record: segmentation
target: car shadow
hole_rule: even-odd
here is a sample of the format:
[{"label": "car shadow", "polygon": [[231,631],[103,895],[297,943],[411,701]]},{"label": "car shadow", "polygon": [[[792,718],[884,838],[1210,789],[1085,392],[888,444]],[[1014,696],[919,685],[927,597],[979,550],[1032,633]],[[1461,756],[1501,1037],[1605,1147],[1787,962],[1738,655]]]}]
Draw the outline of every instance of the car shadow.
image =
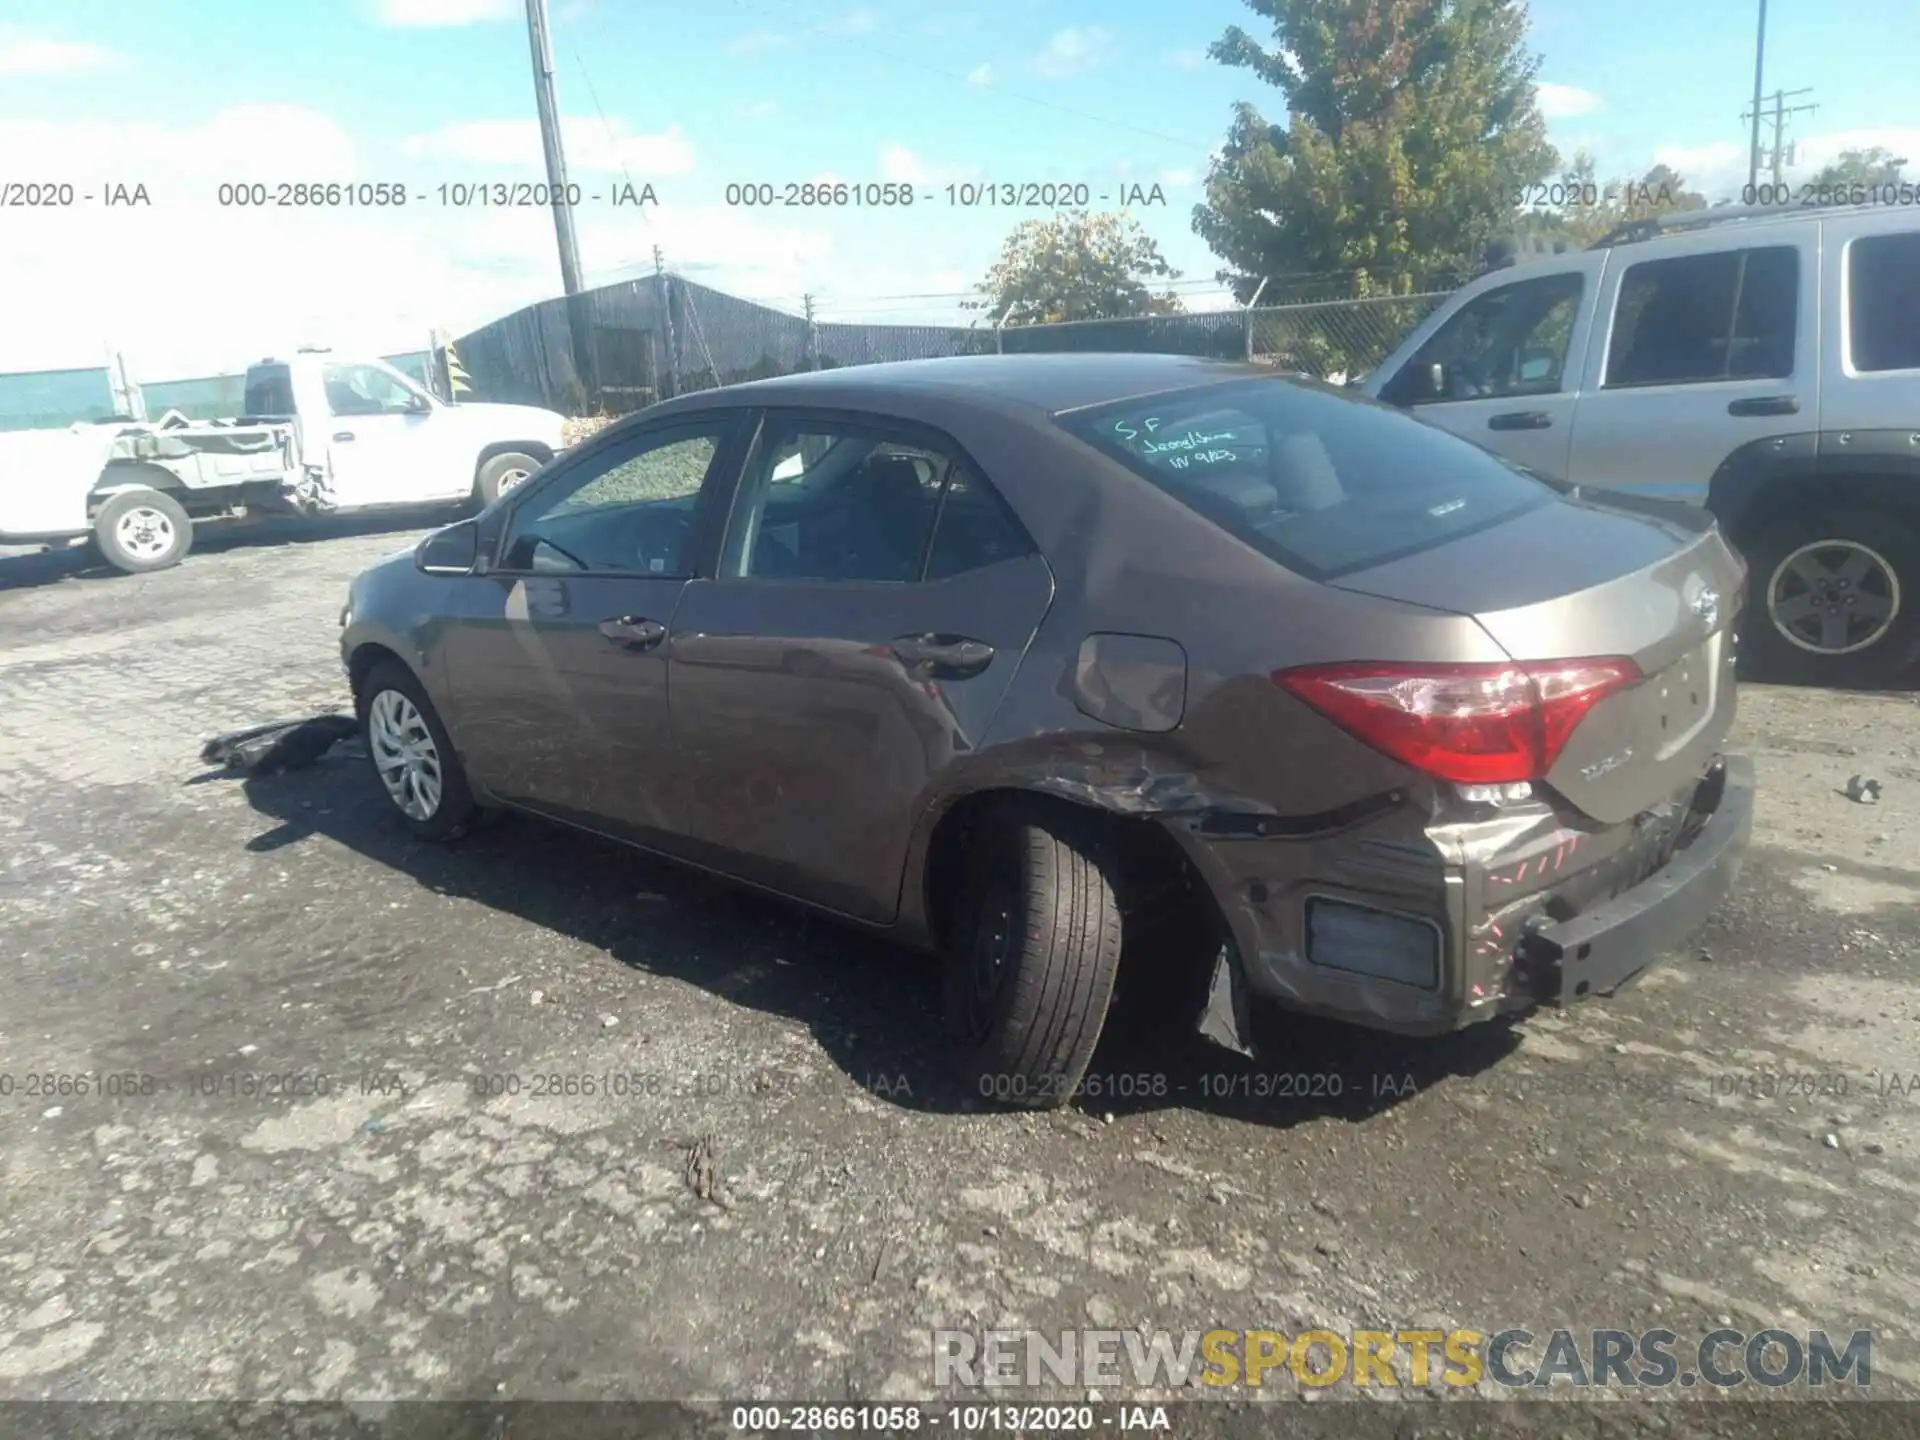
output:
[{"label": "car shadow", "polygon": [[[243,549],[283,548],[340,539],[415,532],[439,527],[460,518],[460,509],[438,505],[430,507],[408,507],[361,514],[317,517],[271,516],[251,520],[204,522],[196,526],[193,547],[187,559]],[[0,591],[38,587],[66,580],[120,580],[133,578],[103,561],[90,543],[39,549],[12,547],[12,553],[0,553]]]},{"label": "car shadow", "polygon": [[[946,1063],[940,1025],[938,968],[933,960],[882,937],[594,836],[513,814],[491,815],[455,845],[421,843],[399,825],[355,741],[346,743],[310,768],[241,780],[249,804],[276,825],[248,844],[257,853],[291,850],[319,835],[411,878],[424,891],[478,903],[598,949],[630,969],[686,982],[725,1000],[803,1024],[833,1063],[878,1099],[910,1109],[946,1113],[998,1109],[1004,1099],[962,1086]],[[1280,1128],[1322,1118],[1360,1122],[1450,1075],[1476,1073],[1497,1062],[1518,1044],[1510,1026],[1497,1022],[1435,1039],[1404,1038],[1255,1007],[1256,1058],[1243,1057],[1200,1038],[1189,1018],[1168,1024],[1168,1011],[1136,1003],[1137,989],[1118,1007],[1070,1110],[1097,1116],[1189,1109]],[[1145,972],[1154,956],[1129,954],[1122,964]],[[188,783],[232,779],[228,772],[212,771]]]}]

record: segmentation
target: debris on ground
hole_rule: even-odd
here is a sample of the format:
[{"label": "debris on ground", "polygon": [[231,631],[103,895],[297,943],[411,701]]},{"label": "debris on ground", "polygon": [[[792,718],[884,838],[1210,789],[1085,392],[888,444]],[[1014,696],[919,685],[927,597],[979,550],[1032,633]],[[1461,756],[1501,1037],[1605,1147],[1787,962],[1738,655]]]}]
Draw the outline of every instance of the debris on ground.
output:
[{"label": "debris on ground", "polygon": [[325,714],[296,720],[283,720],[220,735],[203,742],[200,753],[203,761],[239,771],[266,775],[302,768],[314,764],[336,744],[356,734],[359,727],[354,717],[340,714]]},{"label": "debris on ground", "polygon": [[1845,791],[1848,798],[1860,804],[1878,804],[1881,798],[1882,788],[1879,779],[1857,773],[1848,780]]},{"label": "debris on ground", "polygon": [[724,1209],[732,1209],[731,1202],[724,1193],[715,1162],[715,1143],[712,1134],[702,1134],[691,1139],[668,1141],[669,1145],[684,1149],[683,1178],[689,1189],[699,1198]]}]

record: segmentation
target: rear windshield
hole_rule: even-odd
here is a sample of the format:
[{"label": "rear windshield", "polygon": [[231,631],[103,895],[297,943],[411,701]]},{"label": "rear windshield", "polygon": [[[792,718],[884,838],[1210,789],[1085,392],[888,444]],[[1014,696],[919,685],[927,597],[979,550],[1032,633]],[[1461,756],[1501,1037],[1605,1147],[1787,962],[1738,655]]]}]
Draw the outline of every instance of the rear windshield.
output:
[{"label": "rear windshield", "polygon": [[1059,415],[1058,424],[1292,571],[1325,580],[1436,546],[1556,500],[1552,488],[1484,450],[1390,408],[1274,379],[1238,381]]},{"label": "rear windshield", "polygon": [[290,369],[283,365],[256,365],[247,371],[242,413],[248,417],[282,417],[294,415],[296,407],[293,394]]}]

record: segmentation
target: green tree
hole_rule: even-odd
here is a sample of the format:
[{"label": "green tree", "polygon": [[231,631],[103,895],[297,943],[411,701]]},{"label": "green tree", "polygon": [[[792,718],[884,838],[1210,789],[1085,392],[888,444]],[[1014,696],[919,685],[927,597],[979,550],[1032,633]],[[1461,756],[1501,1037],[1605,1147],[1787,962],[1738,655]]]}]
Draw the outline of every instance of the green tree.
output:
[{"label": "green tree", "polygon": [[1012,306],[1011,323],[1055,323],[1063,321],[1181,313],[1183,306],[1170,291],[1155,292],[1151,282],[1178,278],[1154,241],[1131,215],[1121,211],[1097,214],[1077,211],[1021,223],[1006,239],[999,260],[976,287],[980,299],[964,302],[963,308],[988,311],[996,320]]},{"label": "green tree", "polygon": [[1195,209],[1194,229],[1228,265],[1221,275],[1244,303],[1265,277],[1355,273],[1358,294],[1407,291],[1437,275],[1463,276],[1476,268],[1491,237],[1512,228],[1516,192],[1553,172],[1560,159],[1547,141],[1533,83],[1538,61],[1523,49],[1527,19],[1523,0],[1245,0],[1272,28],[1271,49],[1235,25],[1209,49],[1212,57],[1276,87],[1289,115],[1285,124],[1270,123],[1249,101],[1238,104],[1225,146],[1208,173],[1206,202]]},{"label": "green tree", "polygon": [[1822,168],[1812,177],[1811,184],[1818,188],[1859,185],[1876,187],[1901,182],[1904,160],[1885,148],[1876,146],[1864,149],[1851,149],[1842,152],[1838,159]]},{"label": "green tree", "polygon": [[1567,203],[1558,207],[1523,210],[1518,230],[1522,234],[1542,235],[1566,241],[1569,249],[1584,249],[1623,224],[1674,211],[1690,211],[1709,207],[1705,195],[1689,188],[1683,176],[1663,163],[1654,165],[1639,178],[1621,177],[1604,183],[1597,180],[1595,160],[1583,150],[1551,185],[1548,193],[1567,196]]}]

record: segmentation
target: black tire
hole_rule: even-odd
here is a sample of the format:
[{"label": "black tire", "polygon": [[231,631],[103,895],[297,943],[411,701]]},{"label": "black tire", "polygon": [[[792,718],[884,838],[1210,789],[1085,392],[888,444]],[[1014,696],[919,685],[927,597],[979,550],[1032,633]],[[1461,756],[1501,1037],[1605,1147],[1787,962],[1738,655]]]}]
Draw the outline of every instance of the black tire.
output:
[{"label": "black tire", "polygon": [[[356,693],[356,713],[376,782],[402,822],[418,837],[438,841],[456,839],[467,831],[479,811],[451,741],[424,688],[410,670],[395,660],[383,660],[370,667]],[[409,813],[391,789],[381,771],[383,750],[376,741],[374,712],[383,692],[392,692],[405,699],[424,724],[436,757],[440,789],[437,803],[427,815]]]},{"label": "black tire", "polygon": [[985,817],[966,856],[968,874],[951,927],[943,1009],[968,1093],[1005,1104],[1039,1109],[1059,1107],[1072,1099],[1098,1043],[1114,988],[1123,937],[1113,847],[1097,816],[1036,798],[1007,801]]},{"label": "black tire", "polygon": [[519,476],[513,483],[518,483],[540,468],[543,463],[532,455],[520,452],[506,452],[492,457],[480,466],[476,479],[476,497],[481,505],[491,505],[507,487],[510,477]]},{"label": "black tire", "polygon": [[[1742,655],[1756,678],[1844,686],[1876,686],[1897,682],[1911,675],[1920,651],[1920,534],[1908,520],[1883,510],[1840,508],[1791,513],[1765,526],[1744,549],[1750,570],[1748,609],[1742,624]],[[1842,586],[1836,570],[1832,587],[1818,596],[1823,605],[1837,598],[1844,607],[1847,595],[1871,596],[1894,607],[1889,622],[1876,632],[1867,621],[1855,617],[1840,643],[1858,645],[1858,649],[1817,648],[1818,615],[1800,618],[1801,633],[1789,636],[1792,618],[1781,619],[1782,607],[1812,594],[1803,570],[1793,567],[1805,559],[1827,571],[1849,555],[1861,557],[1869,569],[1858,589]]]},{"label": "black tire", "polygon": [[160,490],[144,487],[122,491],[110,497],[95,516],[94,540],[101,557],[113,567],[129,574],[149,573],[177,566],[192,547],[193,522],[178,502]]}]

